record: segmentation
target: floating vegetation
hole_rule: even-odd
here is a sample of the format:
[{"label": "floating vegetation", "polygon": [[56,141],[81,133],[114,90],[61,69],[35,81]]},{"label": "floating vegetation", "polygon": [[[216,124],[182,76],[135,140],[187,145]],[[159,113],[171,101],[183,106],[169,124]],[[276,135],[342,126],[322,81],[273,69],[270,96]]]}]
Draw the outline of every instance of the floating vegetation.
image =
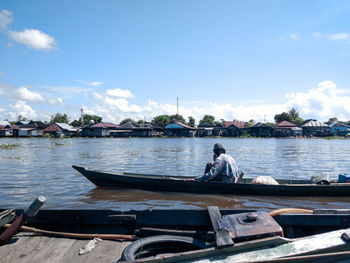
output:
[{"label": "floating vegetation", "polygon": [[61,143],[55,142],[55,145],[58,146],[65,146],[69,144],[65,143]]},{"label": "floating vegetation", "polygon": [[17,143],[15,144],[1,144],[0,147],[1,149],[6,150],[12,149],[20,146],[21,145]]},{"label": "floating vegetation", "polygon": [[347,139],[347,137],[343,136],[339,136],[333,135],[335,136],[331,136],[325,137],[326,140],[330,140],[343,139]]}]

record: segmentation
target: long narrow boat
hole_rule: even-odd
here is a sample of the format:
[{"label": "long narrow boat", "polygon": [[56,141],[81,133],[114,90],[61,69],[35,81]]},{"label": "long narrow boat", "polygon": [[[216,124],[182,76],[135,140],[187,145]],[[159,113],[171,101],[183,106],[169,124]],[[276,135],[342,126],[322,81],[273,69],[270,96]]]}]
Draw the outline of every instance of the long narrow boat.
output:
[{"label": "long narrow boat", "polygon": [[275,180],[280,184],[278,185],[255,184],[251,183],[252,179],[242,178],[239,184],[231,184],[219,182],[214,182],[184,181],[192,177],[142,174],[130,173],[112,173],[90,170],[83,167],[73,165],[72,167],[94,184],[99,187],[117,187],[133,189],[138,189],[154,191],[164,191],[187,192],[193,193],[214,194],[254,195],[265,195],[288,196],[350,196],[350,183],[341,183],[333,182],[329,185],[322,185],[312,184],[310,180]]},{"label": "long narrow boat", "polygon": [[[275,210],[269,215],[260,211],[228,209],[230,210],[217,210],[210,206],[209,209],[120,211],[110,210],[40,210],[37,215],[29,220],[24,228],[5,245],[0,246],[0,262],[113,262],[127,260],[143,262],[204,262],[220,262],[224,259],[228,262],[254,262],[258,260],[262,262],[309,262],[308,258],[315,261],[320,258],[325,262],[333,262],[350,258],[349,245],[350,210],[316,210],[309,214],[284,214]],[[212,227],[218,224],[228,230],[234,220],[233,242],[223,246],[218,247],[219,237],[223,229]],[[5,219],[12,220],[24,212],[20,209],[8,212],[6,219],[4,209],[0,209],[0,234],[4,229]],[[89,253],[79,255],[79,252],[95,237],[102,238]],[[257,216],[254,220],[245,221],[255,212]],[[161,251],[163,254],[148,256],[153,251]],[[216,221],[212,216],[212,211],[217,212],[219,216]],[[134,260],[132,256],[138,256],[140,259]],[[169,248],[171,252],[163,253]],[[166,239],[166,243],[159,242]],[[183,245],[176,246],[177,242]],[[153,242],[154,246],[149,246]]]}]

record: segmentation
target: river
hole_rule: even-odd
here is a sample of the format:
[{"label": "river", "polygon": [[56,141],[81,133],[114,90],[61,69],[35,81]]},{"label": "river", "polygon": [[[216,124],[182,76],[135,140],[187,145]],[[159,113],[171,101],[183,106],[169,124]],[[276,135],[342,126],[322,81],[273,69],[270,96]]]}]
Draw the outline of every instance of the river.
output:
[{"label": "river", "polygon": [[0,145],[17,145],[11,149],[0,148],[0,208],[23,208],[39,195],[43,195],[48,199],[44,207],[48,209],[108,209],[131,210],[162,208],[167,209],[194,208],[204,208],[212,204],[223,208],[248,208],[268,210],[289,207],[293,207],[313,209],[318,208],[350,208],[350,197],[278,197],[215,195],[201,195],[181,193],[162,193],[137,190],[117,189],[98,189],[70,166],[81,165],[96,170],[111,171],[121,171],[173,175],[202,175],[206,161],[211,161],[213,144],[217,142],[222,142],[227,152],[235,158],[237,163],[245,172],[245,177],[255,177],[261,175],[269,175],[275,178],[302,179],[310,179],[312,175],[329,172],[331,179],[337,179],[339,173],[350,173],[350,140],[302,139],[275,139],[205,138],[87,138],[66,139],[34,138],[1,138]]}]

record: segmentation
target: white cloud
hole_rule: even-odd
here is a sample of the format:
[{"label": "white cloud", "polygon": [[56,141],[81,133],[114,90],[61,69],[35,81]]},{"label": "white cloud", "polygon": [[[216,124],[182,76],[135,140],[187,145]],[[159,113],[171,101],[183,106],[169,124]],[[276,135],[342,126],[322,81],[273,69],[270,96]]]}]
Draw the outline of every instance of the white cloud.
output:
[{"label": "white cloud", "polygon": [[346,33],[339,33],[335,34],[331,34],[327,35],[327,38],[330,40],[339,40],[348,39],[350,35],[350,34]]},{"label": "white cloud", "polygon": [[336,84],[332,81],[323,81],[318,84],[318,88],[311,89],[307,92],[290,93],[285,96],[289,101],[285,104],[290,107],[295,107],[299,109],[301,114],[305,118],[316,118],[324,121],[331,117],[345,118],[348,119],[350,118],[350,97],[344,96],[344,91],[337,89]]},{"label": "white cloud", "polygon": [[1,10],[0,13],[0,30],[4,31],[5,30],[7,29],[7,25],[13,22],[13,13],[11,11],[5,10]]},{"label": "white cloud", "polygon": [[38,115],[35,110],[28,105],[27,105],[25,101],[19,100],[14,105],[10,105],[14,112],[10,112],[10,115],[12,120],[16,120],[19,115],[20,115],[29,119],[35,120],[38,116]]},{"label": "white cloud", "polygon": [[31,86],[21,86],[18,88],[13,87],[15,86],[10,85],[0,84],[0,96],[1,96],[21,101],[36,103],[44,103],[54,105],[59,105],[63,106],[65,105],[62,98],[59,97],[55,98],[50,98],[50,93],[49,96],[44,96],[38,92],[34,91],[31,90]]},{"label": "white cloud", "polygon": [[103,82],[93,81],[94,82],[90,82],[89,85],[96,87],[97,87],[103,84]]},{"label": "white cloud", "polygon": [[[322,121],[325,121],[334,116],[346,120],[350,119],[350,97],[346,96],[346,89],[338,89],[333,81],[321,81],[317,87],[304,92],[291,92],[285,95],[285,103],[267,105],[263,104],[251,106],[227,104],[218,104],[214,102],[206,103],[193,102],[183,103],[187,106],[180,106],[179,113],[187,119],[189,116],[193,116],[198,122],[205,114],[212,114],[217,120],[224,119],[228,121],[236,119],[247,121],[253,119],[256,121],[274,121],[274,116],[279,113],[290,110],[293,107],[297,108],[302,118],[315,118]],[[126,118],[131,118],[136,120],[145,118],[149,121],[158,115],[165,114],[171,115],[176,113],[177,108],[175,104],[163,104],[149,99],[147,105],[142,106],[131,104],[124,98],[114,98],[101,93],[94,92],[94,98],[97,104],[91,110],[96,114],[102,116],[105,121],[111,121],[117,123]]]},{"label": "white cloud", "polygon": [[110,89],[106,91],[106,94],[110,96],[122,98],[131,98],[135,96],[128,90],[124,90],[117,88],[115,89]]},{"label": "white cloud", "polygon": [[14,97],[21,100],[35,102],[43,102],[44,100],[43,96],[40,94],[34,91],[30,91],[30,86],[21,86],[21,87],[15,90],[14,93]]},{"label": "white cloud", "polygon": [[57,42],[54,37],[48,35],[36,29],[24,29],[24,30],[20,32],[14,31],[8,31],[8,33],[9,37],[13,39],[14,41],[25,45],[29,48],[31,48],[37,50],[44,50],[49,51],[57,48]]},{"label": "white cloud", "polygon": [[[274,115],[286,111],[294,107],[299,111],[301,117],[305,119],[314,118],[322,121],[326,121],[331,117],[337,117],[341,120],[350,120],[350,91],[344,87],[340,90],[333,81],[326,80],[321,82],[313,88],[300,92],[290,92],[285,95],[285,100],[278,104],[268,104],[261,102],[256,102],[252,106],[245,104],[219,104],[215,102],[200,102],[184,101],[180,104],[179,113],[187,120],[188,116],[193,116],[197,122],[206,114],[212,114],[217,120],[222,119],[229,121],[236,119],[246,121],[253,119],[256,121],[273,121]],[[93,92],[93,98],[95,105],[87,107],[83,106],[84,112],[88,114],[95,114],[103,117],[103,120],[117,123],[126,118],[131,118],[137,120],[146,118],[147,121],[151,121],[156,115],[166,114],[170,115],[175,114],[177,109],[176,104],[170,104],[157,102],[153,100],[148,100],[147,104],[143,106],[131,103],[127,98],[111,96],[104,92]],[[17,89],[12,86],[2,84],[0,87],[0,98],[11,98],[17,101],[13,106],[11,104],[13,120],[19,114],[24,115],[26,109],[33,120],[35,114],[42,119],[50,114],[42,112],[33,106],[27,105],[27,102],[34,102],[52,104],[62,108],[61,112],[65,112],[69,114],[68,109],[60,97],[53,99],[48,98],[51,94],[44,95],[34,91],[28,86],[23,86]],[[9,108],[0,113],[0,118],[8,117]],[[7,107],[1,104],[2,109]]]}]

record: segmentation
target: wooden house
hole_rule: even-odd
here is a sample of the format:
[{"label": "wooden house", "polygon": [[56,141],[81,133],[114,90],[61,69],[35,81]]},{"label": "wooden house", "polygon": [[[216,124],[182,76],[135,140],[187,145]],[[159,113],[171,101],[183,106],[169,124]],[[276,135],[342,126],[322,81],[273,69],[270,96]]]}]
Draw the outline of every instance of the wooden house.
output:
[{"label": "wooden house", "polygon": [[226,128],[224,136],[234,137],[238,137],[244,134],[245,127],[243,121],[239,121],[235,120],[236,121],[229,121],[225,122],[225,126]]},{"label": "wooden house", "polygon": [[346,136],[350,134],[350,127],[347,125],[343,123],[339,122],[334,122],[329,125],[331,127],[332,133],[333,135],[342,136]]},{"label": "wooden house", "polygon": [[139,126],[134,129],[134,135],[137,137],[153,137],[162,136],[163,134],[163,129],[155,123],[151,122],[146,122],[137,126]]},{"label": "wooden house", "polygon": [[118,127],[118,125],[113,123],[106,122],[102,122],[96,124],[90,125],[83,127],[81,135],[84,137],[107,137],[111,136],[111,132],[112,134]]},{"label": "wooden house", "polygon": [[135,136],[134,132],[135,128],[136,128],[140,127],[135,123],[131,122],[129,122],[122,124],[117,127],[112,131],[111,131],[110,135],[113,137],[131,137]]},{"label": "wooden house", "polygon": [[7,135],[5,136],[18,137],[18,135],[19,127],[16,125],[8,124],[10,125],[7,125],[3,128],[7,130]]},{"label": "wooden house", "polygon": [[196,136],[198,137],[213,136],[214,127],[211,123],[205,122],[198,125],[196,131]]},{"label": "wooden house", "polygon": [[19,137],[31,137],[31,136],[35,137],[39,137],[44,135],[44,129],[47,128],[48,125],[47,125],[40,121],[31,121],[27,124],[23,125],[19,127],[18,134]]},{"label": "wooden house", "polygon": [[164,135],[166,136],[185,137],[193,137],[195,134],[195,129],[180,122],[174,122],[164,127]]},{"label": "wooden house", "polygon": [[71,137],[77,136],[79,135],[79,131],[77,128],[73,127],[68,124],[64,123],[53,123],[45,129],[44,130],[44,134],[49,134],[56,137],[68,136]]},{"label": "wooden house", "polygon": [[297,127],[296,125],[290,122],[286,121],[283,121],[279,123],[272,127],[272,136],[277,137],[289,137],[302,136],[302,128]]},{"label": "wooden house", "polygon": [[310,119],[303,122],[300,127],[302,128],[304,137],[305,136],[312,137],[314,136],[319,137],[323,137],[332,135],[332,130],[330,126],[317,120]]},{"label": "wooden house", "polygon": [[248,129],[251,136],[258,137],[270,137],[272,133],[272,127],[267,124],[259,122],[255,124]]},{"label": "wooden house", "polygon": [[10,130],[4,127],[5,126],[0,126],[0,137],[8,137],[13,136]]}]

